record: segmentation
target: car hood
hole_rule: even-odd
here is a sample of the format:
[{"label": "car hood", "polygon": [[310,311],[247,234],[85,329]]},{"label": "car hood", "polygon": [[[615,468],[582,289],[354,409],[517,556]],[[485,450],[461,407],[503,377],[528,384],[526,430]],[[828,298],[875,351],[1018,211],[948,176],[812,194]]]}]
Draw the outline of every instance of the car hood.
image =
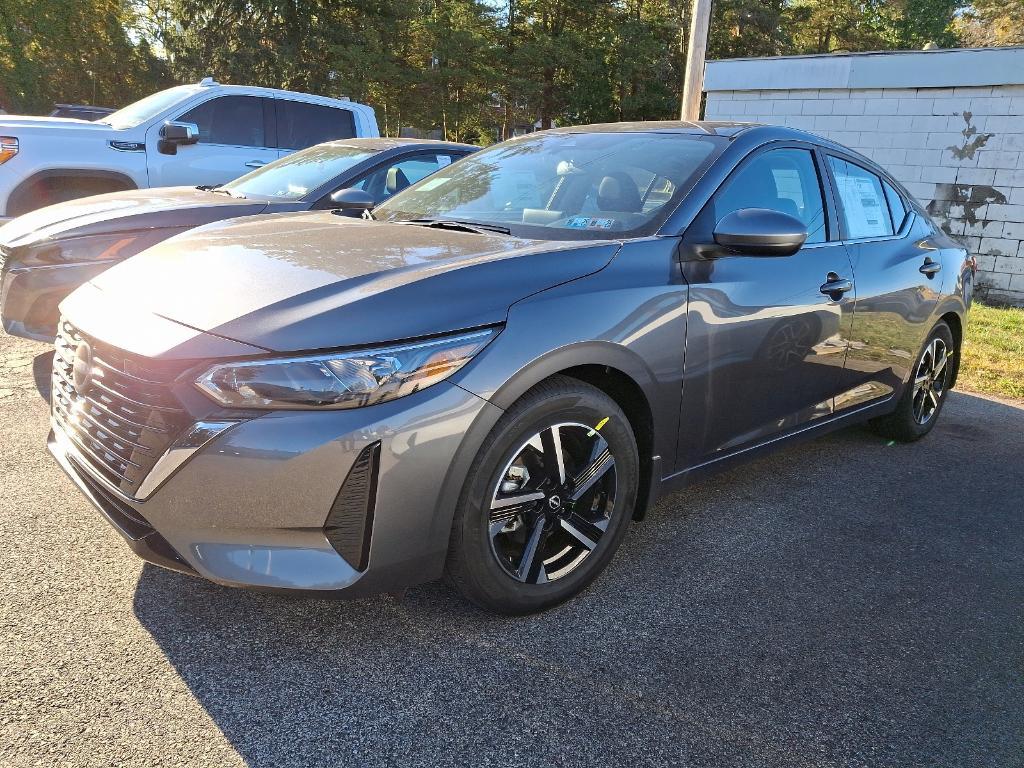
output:
[{"label": "car hood", "polygon": [[0,115],[0,134],[9,129],[17,129],[21,133],[30,132],[34,134],[45,133],[59,134],[68,131],[89,132],[99,135],[109,134],[110,138],[116,138],[119,134],[110,125],[74,118],[66,118],[39,116]]},{"label": "car hood", "polygon": [[258,214],[268,207],[268,202],[241,199],[188,187],[168,187],[108,193],[51,205],[23,215],[0,227],[0,244],[13,248],[42,241],[114,233],[140,229],[192,227],[231,217]]},{"label": "car hood", "polygon": [[[130,327],[134,313],[148,313],[224,338],[271,351],[285,352],[346,347],[405,339],[503,322],[509,306],[528,295],[599,270],[611,260],[620,245],[614,241],[535,241],[500,235],[445,230],[406,224],[362,221],[320,212],[272,215],[212,224],[160,243],[95,278],[89,286],[103,294],[104,313],[124,313],[121,323]],[[88,333],[88,316],[69,318]]]}]

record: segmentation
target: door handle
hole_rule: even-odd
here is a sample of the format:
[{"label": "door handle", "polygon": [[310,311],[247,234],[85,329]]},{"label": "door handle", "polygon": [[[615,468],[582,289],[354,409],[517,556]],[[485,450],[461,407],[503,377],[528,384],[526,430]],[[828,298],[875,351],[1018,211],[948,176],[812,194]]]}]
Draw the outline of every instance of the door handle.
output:
[{"label": "door handle", "polygon": [[252,160],[245,163],[245,167],[252,168],[259,168],[265,166],[268,162],[256,160]]},{"label": "door handle", "polygon": [[820,286],[820,292],[830,297],[832,300],[837,301],[847,292],[853,289],[854,285],[852,281],[848,279],[842,278],[834,272],[830,272],[827,276],[826,282]]},{"label": "door handle", "polygon": [[927,257],[919,270],[921,273],[926,275],[930,278],[932,277],[941,270],[941,263],[933,261],[930,257]]}]

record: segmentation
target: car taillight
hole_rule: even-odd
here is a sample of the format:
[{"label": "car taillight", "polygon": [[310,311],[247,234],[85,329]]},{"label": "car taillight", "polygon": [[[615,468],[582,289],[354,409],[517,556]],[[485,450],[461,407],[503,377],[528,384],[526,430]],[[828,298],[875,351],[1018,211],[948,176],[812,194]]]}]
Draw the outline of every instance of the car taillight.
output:
[{"label": "car taillight", "polygon": [[0,136],[0,166],[15,156],[19,150],[19,143],[17,137],[5,136]]}]

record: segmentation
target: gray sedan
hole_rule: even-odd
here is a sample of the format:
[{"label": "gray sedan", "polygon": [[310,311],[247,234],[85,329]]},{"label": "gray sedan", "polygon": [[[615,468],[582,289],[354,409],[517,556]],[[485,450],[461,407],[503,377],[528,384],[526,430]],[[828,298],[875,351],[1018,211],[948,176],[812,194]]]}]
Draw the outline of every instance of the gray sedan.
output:
[{"label": "gray sedan", "polygon": [[[895,441],[919,440],[934,427],[955,377],[974,277],[973,261],[881,167],[839,145],[801,131],[739,124],[629,123],[559,129],[514,139],[465,158],[376,206],[368,220],[311,212],[216,223],[157,246],[101,275],[66,299],[54,363],[50,450],[75,483],[143,558],[228,585],[367,594],[445,576],[467,598],[492,610],[518,614],[545,609],[578,594],[604,570],[631,526],[658,496],[783,443],[866,420]],[[338,203],[362,211],[364,199]]]},{"label": "gray sedan", "polygon": [[466,144],[406,139],[349,139],[325,143],[286,156],[222,186],[156,188],[110,193],[53,205],[25,215],[0,228],[0,316],[7,333],[52,342],[57,329],[57,305],[73,289],[115,264],[150,246],[194,227],[228,218],[295,211],[337,208],[331,196],[343,189],[353,190],[346,198],[378,204],[402,189],[477,149]]}]

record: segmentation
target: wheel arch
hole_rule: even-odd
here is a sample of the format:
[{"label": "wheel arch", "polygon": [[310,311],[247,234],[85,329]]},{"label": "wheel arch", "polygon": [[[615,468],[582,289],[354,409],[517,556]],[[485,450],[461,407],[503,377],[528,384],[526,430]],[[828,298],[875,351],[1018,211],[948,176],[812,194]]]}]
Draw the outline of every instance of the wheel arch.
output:
[{"label": "wheel arch", "polygon": [[940,316],[939,321],[945,322],[950,329],[952,334],[957,352],[953,360],[953,372],[950,387],[956,386],[962,356],[964,332],[963,321],[959,313],[952,311],[948,311]]},{"label": "wheel arch", "polygon": [[[590,340],[553,350],[523,366],[493,390],[487,399],[505,411],[533,388],[554,376],[567,376],[595,387],[613,399],[627,417],[636,438],[640,464],[640,484],[634,518],[642,519],[649,504],[652,487],[658,486],[657,467],[661,464],[658,455],[666,452],[666,446],[674,446],[674,434],[671,440],[660,440],[656,427],[658,423],[667,423],[664,411],[658,416],[658,396],[655,376],[640,356],[625,346],[604,340]],[[678,402],[660,404],[670,413],[678,414]],[[476,392],[472,381],[464,381],[459,384]],[[668,456],[666,461],[674,461],[674,456]]]},{"label": "wheel arch", "polygon": [[33,209],[19,211],[19,207],[23,202],[27,202],[34,186],[40,182],[56,178],[92,179],[109,182],[113,185],[120,185],[121,189],[110,191],[117,191],[140,188],[131,176],[122,172],[100,169],[64,168],[52,168],[38,171],[20,182],[12,191],[8,197],[6,207],[8,216],[15,216]]},{"label": "wheel arch", "polygon": [[633,515],[633,520],[642,520],[646,513],[651,488],[654,465],[654,438],[653,415],[647,396],[637,382],[624,372],[611,366],[596,364],[584,364],[565,369],[557,374],[581,381],[605,393],[621,408],[632,428],[637,444],[640,472],[636,504]]}]

